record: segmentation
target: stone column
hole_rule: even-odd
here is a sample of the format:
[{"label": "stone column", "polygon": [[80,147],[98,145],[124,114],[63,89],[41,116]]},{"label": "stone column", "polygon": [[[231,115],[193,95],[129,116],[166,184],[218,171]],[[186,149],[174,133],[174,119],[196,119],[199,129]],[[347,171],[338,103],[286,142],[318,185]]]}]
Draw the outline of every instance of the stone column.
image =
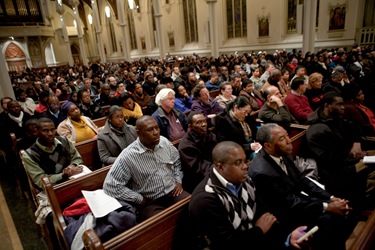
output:
[{"label": "stone column", "polygon": [[82,31],[81,24],[79,16],[78,11],[79,0],[70,0],[70,3],[73,9],[74,16],[76,23],[76,27],[78,35],[79,44],[80,48],[80,55],[82,59],[83,63],[83,65],[88,66],[88,61],[86,52],[85,47],[86,47],[84,41]]},{"label": "stone column", "polygon": [[159,54],[160,59],[163,59],[165,57],[166,51],[164,43],[163,34],[163,28],[161,23],[161,19],[162,15],[160,9],[160,1],[158,0],[153,0],[154,14],[158,41],[159,46],[159,50],[160,56]]},{"label": "stone column", "polygon": [[41,57],[43,67],[47,67],[46,61],[45,58],[45,50],[43,44],[42,37],[40,36],[38,36],[38,40],[40,49]]},{"label": "stone column", "polygon": [[118,13],[118,18],[121,32],[122,40],[121,38],[123,49],[123,53],[125,60],[129,60],[130,62],[130,48],[128,36],[126,34],[127,19],[126,19],[124,2],[128,3],[127,2],[122,0],[116,0],[117,7]]},{"label": "stone column", "polygon": [[66,47],[68,59],[69,66],[73,66],[74,64],[73,58],[72,56],[69,38],[64,20],[63,15],[65,11],[62,1],[56,1],[56,11],[59,15],[60,20],[61,24],[64,41]]},{"label": "stone column", "polygon": [[[0,56],[0,83],[1,81],[0,88],[0,97],[3,97],[8,96],[14,99],[15,99],[15,97],[11,82],[8,72],[6,62],[5,57],[2,53]],[[0,51],[3,51],[3,47],[1,45],[0,47]],[[2,107],[1,110],[2,112]]]},{"label": "stone column", "polygon": [[104,63],[106,62],[106,56],[104,51],[104,47],[102,37],[101,35],[102,33],[101,25],[98,11],[97,2],[94,0],[91,1],[92,5],[93,15],[93,20],[96,31],[97,41],[98,44],[97,44],[99,52],[101,62]]},{"label": "stone column", "polygon": [[217,58],[219,56],[218,49],[218,43],[216,25],[216,18],[215,3],[217,3],[217,0],[206,0],[206,1],[209,6],[209,12],[210,28],[210,32],[211,52],[211,56],[212,56]]},{"label": "stone column", "polygon": [[302,50],[304,54],[309,51],[313,53],[315,48],[315,32],[317,1],[318,0],[305,0],[304,3],[304,10],[303,31],[303,46]]}]

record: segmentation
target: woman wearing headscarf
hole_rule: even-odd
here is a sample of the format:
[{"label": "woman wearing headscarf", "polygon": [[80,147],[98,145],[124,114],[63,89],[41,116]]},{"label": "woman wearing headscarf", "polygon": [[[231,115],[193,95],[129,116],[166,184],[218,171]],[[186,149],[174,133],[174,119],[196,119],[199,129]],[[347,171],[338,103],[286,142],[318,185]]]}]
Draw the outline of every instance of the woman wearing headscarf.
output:
[{"label": "woman wearing headscarf", "polygon": [[67,116],[67,118],[61,122],[57,128],[57,133],[61,136],[65,136],[74,143],[75,143],[95,138],[97,134],[100,130],[93,122],[90,118],[85,116],[81,116],[80,110],[74,103],[70,102],[65,102],[62,106],[61,110],[63,114]]},{"label": "woman wearing headscarf", "polygon": [[99,155],[101,160],[104,166],[108,165],[113,164],[117,157],[122,151],[126,147],[136,140],[137,136],[136,130],[132,125],[128,125],[124,120],[124,115],[122,110],[119,106],[115,105],[109,108],[108,118],[103,129],[98,133],[98,142],[97,140]]}]

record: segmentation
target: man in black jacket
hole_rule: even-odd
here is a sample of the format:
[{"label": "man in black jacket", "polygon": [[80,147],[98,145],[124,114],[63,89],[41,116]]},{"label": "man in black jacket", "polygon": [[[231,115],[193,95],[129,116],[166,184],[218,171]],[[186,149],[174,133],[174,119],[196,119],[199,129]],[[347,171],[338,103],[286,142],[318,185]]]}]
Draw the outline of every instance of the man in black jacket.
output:
[{"label": "man in black jacket", "polygon": [[187,116],[187,121],[189,130],[188,131],[181,140],[179,144],[179,151],[182,164],[182,168],[184,175],[182,183],[184,188],[187,192],[192,193],[194,189],[212,169],[213,162],[211,153],[216,144],[217,144],[216,135],[207,130],[207,123],[205,118],[201,112],[192,112]]},{"label": "man in black jacket", "polygon": [[[257,154],[251,163],[249,173],[257,188],[258,194],[264,203],[283,225],[287,225],[290,230],[298,225],[304,224],[310,227],[317,225],[319,226],[319,230],[314,236],[312,243],[316,249],[345,249],[345,242],[354,227],[355,223],[345,219],[351,209],[348,205],[348,201],[334,196],[321,188],[299,172],[291,158],[289,156],[292,152],[293,148],[291,141],[285,129],[278,125],[273,123],[269,123],[262,126],[257,133],[257,140],[263,147]],[[334,230],[334,235],[330,234]]]},{"label": "man in black jacket", "polygon": [[363,164],[362,159],[366,154],[361,147],[360,128],[341,117],[345,109],[343,99],[338,93],[332,91],[325,94],[322,100],[323,107],[319,108],[308,117],[308,124],[311,124],[308,129],[306,134],[309,147],[313,154],[318,164],[318,170],[321,181],[326,185],[326,190],[349,200],[355,204],[352,205],[362,205],[367,184],[366,201],[370,202],[367,206],[374,206],[374,184],[370,176],[374,174],[373,170]]},{"label": "man in black jacket", "polygon": [[191,231],[197,234],[199,249],[202,249],[207,246],[211,249],[241,249],[245,246],[250,249],[282,249],[287,246],[292,245],[299,248],[296,241],[302,234],[306,227],[300,227],[296,229],[288,236],[289,231],[285,231],[277,221],[276,217],[272,214],[267,212],[265,214],[261,203],[256,194],[254,186],[247,173],[249,167],[246,163],[246,157],[242,148],[239,144],[229,141],[225,141],[216,145],[212,153],[214,166],[203,180],[194,191],[192,195],[189,207],[189,211],[193,228]]}]

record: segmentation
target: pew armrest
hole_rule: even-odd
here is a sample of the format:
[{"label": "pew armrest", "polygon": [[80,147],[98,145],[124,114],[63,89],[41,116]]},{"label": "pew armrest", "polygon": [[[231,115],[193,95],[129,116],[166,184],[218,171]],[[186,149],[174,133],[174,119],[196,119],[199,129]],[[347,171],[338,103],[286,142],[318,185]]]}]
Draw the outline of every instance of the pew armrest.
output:
[{"label": "pew armrest", "polygon": [[92,229],[90,229],[85,231],[82,237],[83,242],[86,250],[104,250],[102,243],[99,238],[95,231]]}]

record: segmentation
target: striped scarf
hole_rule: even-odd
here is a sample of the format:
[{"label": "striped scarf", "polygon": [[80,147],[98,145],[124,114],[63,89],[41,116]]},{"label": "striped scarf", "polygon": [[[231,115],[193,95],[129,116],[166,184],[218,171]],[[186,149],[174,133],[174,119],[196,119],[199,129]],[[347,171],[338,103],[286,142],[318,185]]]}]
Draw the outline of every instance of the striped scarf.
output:
[{"label": "striped scarf", "polygon": [[247,180],[250,182],[245,182],[239,192],[239,196],[238,198],[230,192],[227,188],[213,184],[211,178],[209,178],[204,190],[209,193],[216,193],[222,202],[224,206],[228,213],[228,219],[232,224],[235,230],[243,231],[249,229],[253,227],[252,222],[256,210],[255,195],[255,189],[252,184],[250,179]]}]

